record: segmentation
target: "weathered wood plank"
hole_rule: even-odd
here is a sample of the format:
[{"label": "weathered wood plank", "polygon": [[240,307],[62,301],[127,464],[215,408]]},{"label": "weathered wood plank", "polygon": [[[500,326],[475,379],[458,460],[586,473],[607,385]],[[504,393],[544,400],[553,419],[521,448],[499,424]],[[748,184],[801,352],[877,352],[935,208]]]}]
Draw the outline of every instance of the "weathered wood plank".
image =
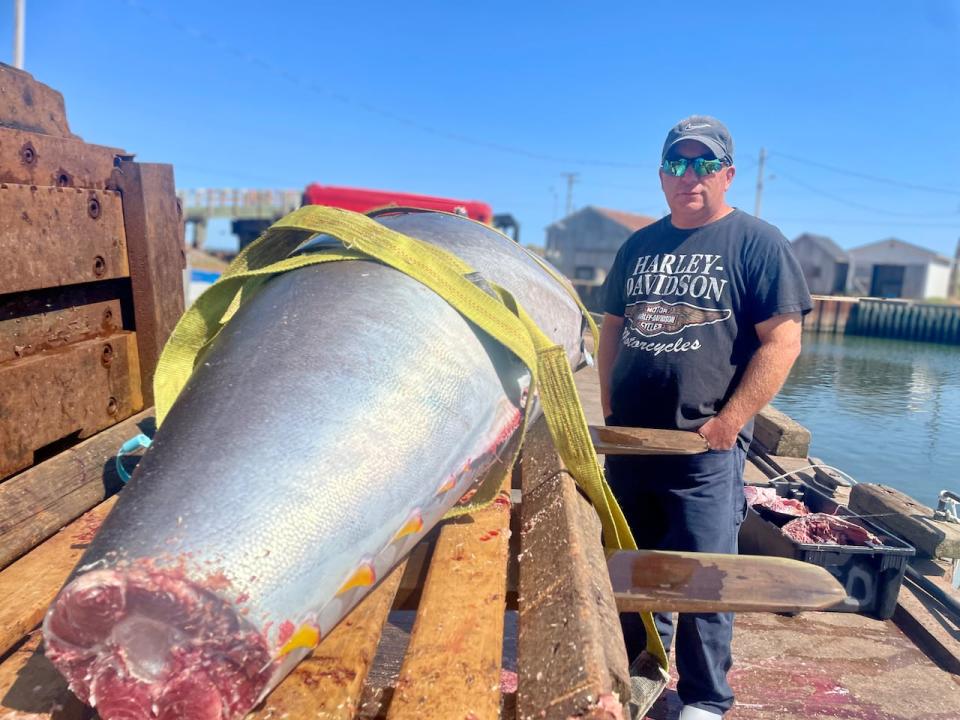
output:
[{"label": "weathered wood plank", "polygon": [[249,716],[255,720],[286,717],[293,718],[320,717],[331,720],[338,719],[347,720],[355,716],[361,701],[364,683],[376,653],[382,630],[404,571],[404,564],[400,563],[377,588],[360,603],[270,695],[262,706]]},{"label": "weathered wood plank", "polygon": [[137,339],[135,333],[119,332],[107,337],[81,341],[60,349],[20,359],[0,365],[0,478],[32,464],[34,452],[46,445],[70,436],[82,439],[129,416],[143,408],[137,350]]},{"label": "weathered wood plank", "polygon": [[70,132],[66,116],[63,95],[48,86],[35,80],[29,73],[4,64],[0,64],[0,126],[15,128],[56,136],[70,138],[77,137]]},{"label": "weathered wood plank", "polygon": [[407,652],[387,715],[390,720],[425,717],[486,719],[499,717],[500,699],[500,676],[504,621],[510,506],[509,495],[510,481],[507,477],[499,495],[490,506],[470,515],[446,521],[440,530]]},{"label": "weathered wood plank", "polygon": [[706,553],[640,550],[613,553],[607,563],[618,609],[622,612],[635,611],[707,613],[722,612],[796,612],[810,610],[823,610],[842,602],[846,597],[846,591],[825,568],[788,558]]},{"label": "weathered wood plank", "polygon": [[39,631],[34,633],[0,665],[0,720],[89,720],[94,717],[93,709],[81,702],[68,688],[65,680],[43,653]]},{"label": "weathered wood plank", "polygon": [[960,558],[960,526],[933,520],[933,509],[923,505],[907,495],[889,486],[865,483],[859,483],[850,490],[849,508],[860,515],[868,517],[870,521],[900,537],[915,547],[918,552],[928,557],[936,557],[953,559]]},{"label": "weathered wood plank", "polygon": [[147,406],[153,404],[153,376],[160,353],[174,326],[184,311],[183,270],[185,266],[184,232],[180,209],[175,193],[173,170],[169,165],[137,163],[121,159],[114,175],[114,181],[122,196],[123,217],[127,241],[135,320],[140,356],[141,385]]},{"label": "weathered wood plank", "polygon": [[611,707],[626,716],[624,705],[629,697],[628,661],[600,538],[600,524],[593,507],[579,494],[573,480],[564,470],[542,419],[527,433],[522,460],[522,508],[519,615],[517,717],[523,719],[545,717],[573,717],[596,718],[614,717]]},{"label": "weathered wood plank", "polygon": [[63,347],[74,342],[110,335],[122,329],[121,320],[121,304],[119,299],[113,299],[18,317],[4,320],[0,313],[0,364],[20,358]]},{"label": "weathered wood plank", "polygon": [[57,137],[38,133],[0,127],[0,183],[9,183],[29,185],[96,189],[101,190],[111,189],[110,184],[115,158],[119,156],[126,157],[126,153],[121,149],[88,144],[78,139]]},{"label": "weathered wood plank", "polygon": [[90,282],[127,276],[129,272],[120,196],[111,191],[4,184],[0,184],[0,269],[0,293],[10,293],[41,288]]},{"label": "weathered wood plank", "polygon": [[123,442],[142,431],[152,437],[155,428],[154,412],[151,408],[109,428],[0,484],[0,569],[5,566],[120,489],[122,483],[111,460]]},{"label": "weathered wood plank", "polygon": [[696,432],[628,427],[590,425],[589,430],[597,454],[622,455],[631,455],[670,454],[674,455],[703,453],[709,449],[707,441]]},{"label": "weathered wood plank", "polygon": [[15,644],[42,620],[43,615],[79,559],[86,546],[93,537],[116,500],[111,498],[76,520],[57,534],[11,565],[0,572],[0,596],[3,600],[0,610],[0,655]]},{"label": "weathered wood plank", "polygon": [[[955,675],[960,675],[960,620],[947,613],[939,601],[925,592],[908,578],[901,587],[892,621],[911,641],[942,669]],[[911,567],[948,594],[953,592],[950,582],[952,567],[945,561],[914,559],[909,563]]]},{"label": "weathered wood plank", "polygon": [[804,458],[808,457],[811,435],[807,429],[771,405],[767,405],[755,418],[754,435],[754,440],[760,443],[768,453],[774,455]]}]

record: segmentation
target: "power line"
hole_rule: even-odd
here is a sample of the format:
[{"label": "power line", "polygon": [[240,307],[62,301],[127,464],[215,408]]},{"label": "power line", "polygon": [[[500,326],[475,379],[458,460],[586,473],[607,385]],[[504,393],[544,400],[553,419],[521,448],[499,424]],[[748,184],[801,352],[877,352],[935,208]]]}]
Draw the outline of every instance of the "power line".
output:
[{"label": "power line", "polygon": [[[895,217],[920,218],[949,218],[953,216],[932,216],[928,214],[905,213],[874,207],[840,197],[777,170],[776,177],[785,179],[811,192],[822,196],[844,205],[878,214]],[[956,216],[958,224],[960,222],[960,213]]]},{"label": "power line", "polygon": [[186,24],[142,4],[137,0],[124,0],[127,5],[152,18],[161,20],[207,45],[215,46],[247,63],[258,67],[308,91],[331,99],[341,104],[353,107],[383,117],[425,133],[461,143],[535,160],[564,164],[629,169],[643,168],[641,164],[599,159],[561,157],[485,140],[435,127],[356,98],[320,86],[262,58],[243,51],[200,29]]},{"label": "power line", "polygon": [[801,163],[838,173],[883,184],[910,189],[954,196],[960,196],[960,190],[944,189],[875,176],[862,173],[791,155],[778,151],[773,151],[769,155],[776,155],[792,161]]},{"label": "power line", "polygon": [[776,216],[770,218],[778,223],[790,222],[809,223],[815,223],[858,226],[889,226],[894,225],[904,227],[927,228],[957,228],[960,222],[956,223],[934,222],[928,223],[894,219],[881,221],[815,218],[803,217],[788,217]]}]

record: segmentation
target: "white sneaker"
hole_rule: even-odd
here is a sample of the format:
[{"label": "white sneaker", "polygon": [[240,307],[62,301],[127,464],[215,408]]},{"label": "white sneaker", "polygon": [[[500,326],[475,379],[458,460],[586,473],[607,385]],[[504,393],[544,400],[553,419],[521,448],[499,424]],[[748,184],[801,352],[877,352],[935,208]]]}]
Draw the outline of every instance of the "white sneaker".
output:
[{"label": "white sneaker", "polygon": [[722,717],[722,715],[697,707],[689,705],[684,705],[678,720],[716,720]]}]

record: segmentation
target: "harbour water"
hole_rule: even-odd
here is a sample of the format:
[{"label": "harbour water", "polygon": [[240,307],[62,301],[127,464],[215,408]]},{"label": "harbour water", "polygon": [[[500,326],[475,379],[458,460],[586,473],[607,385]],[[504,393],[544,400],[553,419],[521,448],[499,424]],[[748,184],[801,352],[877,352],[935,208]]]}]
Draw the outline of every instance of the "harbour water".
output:
[{"label": "harbour water", "polygon": [[812,431],[811,454],[851,474],[857,481],[887,484],[905,492],[924,504],[934,506],[941,489],[960,491],[960,347],[886,339],[806,333],[803,350],[774,405]]}]

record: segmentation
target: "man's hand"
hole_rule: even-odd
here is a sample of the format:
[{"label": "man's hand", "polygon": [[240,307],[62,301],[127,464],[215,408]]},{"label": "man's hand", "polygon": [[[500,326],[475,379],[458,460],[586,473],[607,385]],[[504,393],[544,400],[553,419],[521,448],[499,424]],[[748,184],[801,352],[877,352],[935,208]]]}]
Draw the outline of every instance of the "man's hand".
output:
[{"label": "man's hand", "polygon": [[736,442],[738,434],[741,428],[737,427],[726,420],[720,415],[711,417],[696,431],[707,441],[709,449],[720,450],[728,450],[732,448]]}]

